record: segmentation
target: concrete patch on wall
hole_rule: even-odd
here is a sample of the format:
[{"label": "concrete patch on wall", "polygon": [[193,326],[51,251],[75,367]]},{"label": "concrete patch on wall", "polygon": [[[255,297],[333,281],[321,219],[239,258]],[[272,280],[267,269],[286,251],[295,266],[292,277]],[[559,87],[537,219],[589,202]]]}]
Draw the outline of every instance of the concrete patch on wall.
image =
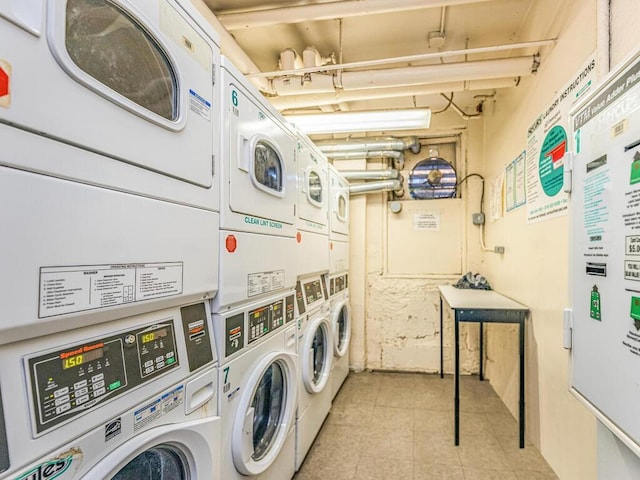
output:
[{"label": "concrete patch on wall", "polygon": [[[367,349],[367,368],[436,373],[440,368],[440,313],[438,285],[454,283],[457,279],[409,279],[384,277],[378,274],[368,274],[366,327]],[[463,324],[460,330],[460,344],[461,374],[477,373],[479,369],[479,334],[477,325]],[[446,373],[453,373],[453,318],[445,303],[444,332],[444,368]]]}]

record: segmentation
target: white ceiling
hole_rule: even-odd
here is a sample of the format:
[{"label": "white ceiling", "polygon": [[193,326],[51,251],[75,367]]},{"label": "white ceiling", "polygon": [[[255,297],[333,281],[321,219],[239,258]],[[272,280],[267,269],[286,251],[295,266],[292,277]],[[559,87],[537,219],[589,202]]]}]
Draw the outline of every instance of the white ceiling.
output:
[{"label": "white ceiling", "polygon": [[[562,0],[353,0],[333,1],[311,0],[286,1],[264,0],[203,0],[219,22],[231,35],[222,35],[222,49],[244,73],[274,72],[278,70],[280,52],[293,48],[300,56],[306,47],[314,46],[322,57],[333,57],[338,64],[429,54],[547,40]],[[440,81],[441,73],[425,76],[425,85],[401,85],[406,75],[396,75],[399,86],[394,89],[354,89],[361,99],[353,99],[353,87],[338,88],[335,93],[322,95],[323,100],[285,105],[281,89],[275,88],[264,78],[253,78],[271,98],[278,109],[290,111],[318,111],[322,102],[322,110],[360,110],[429,107],[435,112],[452,105],[440,94],[454,94],[453,103],[469,114],[475,114],[481,101],[507,85],[516,85],[518,75],[510,75],[486,84]],[[525,48],[512,48],[492,52],[451,55],[399,61],[391,64],[318,72],[328,78],[342,71],[344,81],[349,73],[364,69],[373,80],[373,69],[389,69],[508,58],[529,55],[531,66],[525,74],[531,74],[534,62],[532,56],[545,48],[541,44]],[[429,36],[444,36],[443,46],[430,44]],[[540,3],[548,5],[548,18],[540,19]],[[301,75],[296,75],[291,80],[300,82]],[[496,76],[489,72],[479,76],[484,77]],[[310,97],[296,94],[298,100]]]}]

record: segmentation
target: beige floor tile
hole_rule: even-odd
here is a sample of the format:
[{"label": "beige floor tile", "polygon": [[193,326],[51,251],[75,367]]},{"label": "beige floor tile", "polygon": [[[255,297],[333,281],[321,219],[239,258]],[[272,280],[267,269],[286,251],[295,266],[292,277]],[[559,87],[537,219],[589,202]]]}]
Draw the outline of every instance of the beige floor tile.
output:
[{"label": "beige floor tile", "polygon": [[326,421],[326,423],[334,425],[344,425],[359,426],[366,425],[372,422],[374,417],[374,404],[364,404],[356,403],[340,402],[332,407]]},{"label": "beige floor tile", "polygon": [[507,459],[506,455],[502,449],[497,439],[483,435],[468,435],[460,439],[459,454],[461,462],[464,467],[486,470],[513,471]]},{"label": "beige floor tile", "polygon": [[558,480],[558,477],[552,472],[548,473],[527,471],[517,471],[515,472],[517,480]]},{"label": "beige floor tile", "polygon": [[356,471],[355,480],[413,480],[414,476],[413,469],[413,463],[409,461],[390,459],[384,459],[365,456],[361,456]]},{"label": "beige floor tile", "polygon": [[382,431],[372,431],[366,428],[362,430],[365,434],[361,436],[361,447],[360,451],[362,456],[401,460],[413,461],[413,432],[399,431],[392,432]]},{"label": "beige floor tile", "polygon": [[426,436],[422,438],[416,437],[414,445],[414,462],[428,464],[453,465],[458,466],[462,465],[459,455],[459,447],[454,446],[453,440],[453,436]]},{"label": "beige floor tile", "polygon": [[463,470],[461,466],[447,465],[434,464],[414,463],[414,480],[465,480]]},{"label": "beige floor tile", "polygon": [[422,409],[414,409],[414,441],[420,441],[426,437],[431,436],[448,437],[453,439],[453,423],[452,418],[445,412],[436,410]]},{"label": "beige floor tile", "polygon": [[376,406],[384,406],[388,407],[412,409],[414,408],[416,401],[416,392],[414,388],[406,386],[401,387],[393,387],[381,388],[378,392],[376,399]]},{"label": "beige floor tile", "polygon": [[468,467],[463,467],[464,476],[465,480],[518,480],[514,472],[486,469],[480,469]]}]

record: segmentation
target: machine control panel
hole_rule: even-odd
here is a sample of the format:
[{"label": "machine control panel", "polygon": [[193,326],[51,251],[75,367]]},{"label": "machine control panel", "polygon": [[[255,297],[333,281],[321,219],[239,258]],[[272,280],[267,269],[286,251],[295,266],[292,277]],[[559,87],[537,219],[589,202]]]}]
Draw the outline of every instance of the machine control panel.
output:
[{"label": "machine control panel", "polygon": [[132,389],[179,365],[173,321],[169,320],[82,343],[24,358],[31,384],[32,399],[35,416],[35,431],[39,434],[100,404]]},{"label": "machine control panel", "polygon": [[330,281],[330,295],[332,296],[344,290],[348,287],[348,274],[345,274],[333,277],[332,277]]},{"label": "machine control panel", "polygon": [[284,303],[282,299],[249,311],[248,314],[249,328],[248,333],[249,337],[247,342],[250,344],[278,328],[284,324]]},{"label": "machine control panel", "polygon": [[328,298],[328,294],[324,275],[311,278],[302,284],[306,306],[308,308],[319,302],[326,301]]}]

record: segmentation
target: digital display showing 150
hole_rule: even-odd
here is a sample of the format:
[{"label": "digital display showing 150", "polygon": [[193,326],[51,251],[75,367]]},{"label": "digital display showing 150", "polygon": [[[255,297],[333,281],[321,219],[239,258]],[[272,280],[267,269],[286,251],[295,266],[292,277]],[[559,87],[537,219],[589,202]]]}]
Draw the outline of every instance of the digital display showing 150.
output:
[{"label": "digital display showing 150", "polygon": [[164,328],[163,329],[155,330],[156,331],[146,332],[141,334],[141,343],[144,344],[153,341],[157,339],[162,338],[167,336],[167,330],[168,329]]},{"label": "digital display showing 150", "polygon": [[92,350],[72,355],[62,359],[62,366],[63,370],[76,367],[100,358],[104,357],[104,349],[102,348]]}]

